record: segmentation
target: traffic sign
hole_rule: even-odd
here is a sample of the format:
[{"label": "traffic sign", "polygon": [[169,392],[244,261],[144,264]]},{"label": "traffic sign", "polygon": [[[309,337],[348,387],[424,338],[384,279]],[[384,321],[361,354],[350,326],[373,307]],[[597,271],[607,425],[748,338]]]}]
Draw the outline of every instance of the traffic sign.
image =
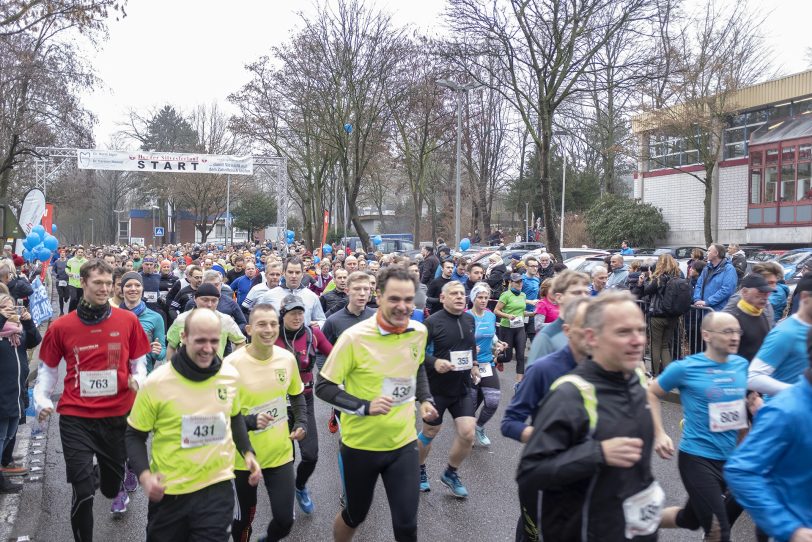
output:
[{"label": "traffic sign", "polygon": [[157,237],[162,237],[164,236],[165,228],[163,227],[155,227],[154,230],[154,236]]}]

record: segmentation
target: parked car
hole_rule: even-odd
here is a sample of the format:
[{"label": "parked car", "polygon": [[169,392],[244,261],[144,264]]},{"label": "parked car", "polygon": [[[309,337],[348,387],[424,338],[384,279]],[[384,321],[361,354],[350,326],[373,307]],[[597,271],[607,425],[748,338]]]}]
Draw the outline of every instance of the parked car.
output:
[{"label": "parked car", "polygon": [[812,248],[802,248],[787,251],[787,252],[776,260],[784,269],[784,278],[786,282],[794,281],[799,278],[795,276],[797,270],[808,260],[812,259]]},{"label": "parked car", "polygon": [[[571,261],[565,262],[570,269],[590,274],[596,266],[601,265],[605,266],[604,257],[585,257],[581,263],[574,267],[571,267],[577,262]],[[642,266],[648,266],[652,271],[655,267],[659,256],[649,255],[623,255],[625,265],[629,265],[634,261],[640,261]],[[687,276],[687,260],[678,260],[678,264],[683,276]]]},{"label": "parked car", "polygon": [[530,251],[535,250],[545,250],[545,244],[540,242],[527,242],[521,242],[508,244],[506,247],[507,250],[526,250]]},{"label": "parked car", "polygon": [[704,258],[706,251],[705,247],[695,246],[687,246],[669,245],[667,246],[662,246],[657,248],[653,251],[653,255],[658,256],[662,254],[669,254],[677,260],[683,259],[687,260],[691,258],[691,254],[694,249],[699,249],[702,253]]},{"label": "parked car", "polygon": [[763,262],[772,261],[777,259],[789,251],[785,250],[763,250],[753,254],[749,259],[750,261],[759,262]]}]

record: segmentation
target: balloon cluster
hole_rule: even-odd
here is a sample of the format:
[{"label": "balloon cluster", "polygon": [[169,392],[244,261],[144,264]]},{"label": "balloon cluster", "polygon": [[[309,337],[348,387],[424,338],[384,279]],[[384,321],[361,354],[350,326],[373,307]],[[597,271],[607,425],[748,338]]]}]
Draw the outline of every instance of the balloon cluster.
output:
[{"label": "balloon cluster", "polygon": [[[42,225],[38,225],[33,227],[31,231],[23,242],[24,249],[22,254],[25,261],[30,262],[37,260],[45,262],[49,261],[54,253],[57,249],[59,244],[56,237],[46,232]],[[52,232],[56,232],[56,225],[52,225]]]},{"label": "balloon cluster", "polygon": [[295,237],[295,233],[291,230],[287,230],[286,233],[286,239],[288,244],[292,244],[294,241]]}]

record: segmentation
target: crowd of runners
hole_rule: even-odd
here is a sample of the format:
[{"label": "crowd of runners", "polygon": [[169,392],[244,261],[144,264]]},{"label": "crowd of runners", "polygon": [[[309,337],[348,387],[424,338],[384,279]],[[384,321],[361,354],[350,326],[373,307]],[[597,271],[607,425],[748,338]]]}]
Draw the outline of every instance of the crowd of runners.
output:
[{"label": "crowd of runners", "polygon": [[[41,338],[27,311],[24,272],[9,259],[0,260],[0,280],[1,355],[18,363],[17,397],[24,402],[29,350],[38,344],[33,404],[40,423],[57,416],[71,497],[71,525],[76,542],[93,541],[93,503],[97,489],[111,501],[111,513],[126,514],[131,492],[141,490],[148,498],[147,541],[249,541],[258,514],[271,519],[257,540],[281,540],[291,532],[296,513],[318,513],[307,486],[319,460],[319,431],[338,433],[341,453],[321,468],[339,469],[343,490],[339,504],[318,503],[320,510],[337,509],[332,533],[313,533],[317,539],[351,540],[370,511],[378,478],[383,482],[395,541],[417,541],[419,500],[436,479],[456,498],[488,501],[487,488],[465,486],[465,461],[474,446],[490,446],[494,428],[523,447],[515,478],[518,495],[516,541],[649,541],[668,528],[701,530],[706,540],[730,541],[731,526],[744,510],[755,520],[758,540],[812,541],[812,269],[807,269],[782,313],[766,310],[781,278],[767,265],[739,277],[724,246],[708,246],[708,260],[695,277],[683,277],[668,254],[634,284],[570,271],[546,254],[505,265],[500,256],[473,265],[446,247],[426,247],[417,259],[371,252],[312,254],[301,245],[269,246],[68,247],[50,266],[60,312]],[[657,367],[645,363],[651,323],[669,330],[682,282],[692,279],[688,303],[715,309],[700,313],[702,345],[689,356],[674,361],[659,343]],[[689,499],[680,508],[665,507],[665,494],[651,471],[652,453],[676,460]],[[684,418],[678,435],[665,433],[659,401],[671,390],[678,390]],[[450,449],[433,450],[448,460],[441,473],[429,473],[425,463],[443,426],[455,434]],[[13,452],[17,423],[8,415],[3,451]],[[8,477],[16,472],[3,457],[2,492],[20,490]],[[257,510],[257,488],[264,482],[271,510]],[[511,398],[503,419],[489,425],[504,393]],[[316,417],[316,400],[333,407],[328,420]],[[63,363],[64,387],[56,407],[52,401]],[[502,381],[506,363],[516,363],[515,382]]]}]

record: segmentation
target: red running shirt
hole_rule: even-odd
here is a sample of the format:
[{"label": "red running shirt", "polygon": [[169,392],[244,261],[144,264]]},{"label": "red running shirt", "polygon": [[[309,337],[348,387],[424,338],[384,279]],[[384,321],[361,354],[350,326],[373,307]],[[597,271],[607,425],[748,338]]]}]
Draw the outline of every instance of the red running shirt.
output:
[{"label": "red running shirt", "polygon": [[113,307],[111,316],[98,325],[87,325],[82,323],[74,311],[52,323],[44,336],[39,353],[40,359],[49,367],[56,368],[64,357],[66,364],[66,373],[63,393],[56,410],[61,414],[89,418],[99,418],[127,415],[133,404],[136,395],[129,389],[128,380],[130,374],[129,361],[145,355],[152,349],[148,339],[136,316],[131,312]]}]

